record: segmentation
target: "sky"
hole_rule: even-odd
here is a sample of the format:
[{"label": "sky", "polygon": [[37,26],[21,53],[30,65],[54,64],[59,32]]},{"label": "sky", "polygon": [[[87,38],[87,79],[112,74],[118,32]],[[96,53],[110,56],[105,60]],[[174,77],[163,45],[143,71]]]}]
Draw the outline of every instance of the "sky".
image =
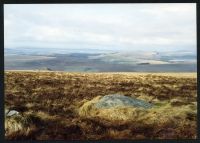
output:
[{"label": "sky", "polygon": [[4,40],[5,48],[18,48],[22,47],[29,48],[58,48],[69,49],[73,48],[82,49],[123,50],[147,50],[162,51],[169,50],[174,51],[179,50],[196,51],[196,4],[191,3],[179,4],[177,4],[10,4],[4,5]]}]

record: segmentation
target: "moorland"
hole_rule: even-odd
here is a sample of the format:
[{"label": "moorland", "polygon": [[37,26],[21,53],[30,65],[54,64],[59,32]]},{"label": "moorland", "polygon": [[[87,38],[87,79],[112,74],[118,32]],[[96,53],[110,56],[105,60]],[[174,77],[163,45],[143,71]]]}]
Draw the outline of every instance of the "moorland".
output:
[{"label": "moorland", "polygon": [[[196,73],[130,73],[117,72],[115,73],[93,73],[42,71],[5,71],[5,109],[16,111],[20,114],[12,116],[5,117],[5,132],[6,139],[13,140],[15,139],[20,140],[82,140],[115,139],[192,139],[196,138],[197,130],[197,80]],[[94,101],[97,99],[109,94],[122,94],[125,96],[137,98],[154,105],[151,109],[140,109],[127,107],[121,108],[107,109],[100,111],[93,108]],[[123,118],[114,118],[121,115]]]}]

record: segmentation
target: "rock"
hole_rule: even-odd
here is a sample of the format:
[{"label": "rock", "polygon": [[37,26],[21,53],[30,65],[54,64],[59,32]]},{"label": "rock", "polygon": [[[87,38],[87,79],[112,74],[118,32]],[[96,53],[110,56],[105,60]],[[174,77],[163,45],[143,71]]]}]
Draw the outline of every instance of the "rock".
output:
[{"label": "rock", "polygon": [[5,113],[6,117],[14,116],[19,115],[19,112],[15,110],[9,110],[11,111],[6,110]]},{"label": "rock", "polygon": [[107,95],[103,97],[95,104],[96,108],[102,109],[103,108],[119,107],[120,106],[122,107],[126,106],[139,107],[147,109],[152,107],[153,105],[149,103],[142,100],[137,99],[132,97],[128,97],[123,95],[117,94],[110,94],[112,95]]}]

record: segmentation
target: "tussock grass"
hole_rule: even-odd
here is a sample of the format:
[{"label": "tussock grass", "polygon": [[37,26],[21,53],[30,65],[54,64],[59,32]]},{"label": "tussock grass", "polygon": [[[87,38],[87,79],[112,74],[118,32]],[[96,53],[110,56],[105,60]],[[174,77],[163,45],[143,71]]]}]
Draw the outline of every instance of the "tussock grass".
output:
[{"label": "tussock grass", "polygon": [[153,108],[147,109],[140,108],[126,107],[122,107],[103,109],[99,109],[95,108],[94,104],[98,102],[100,98],[101,97],[96,97],[96,98],[83,104],[79,111],[79,115],[81,116],[90,117],[96,117],[96,116],[107,119],[108,120],[115,121],[119,121],[123,120],[127,121],[128,120],[130,121],[143,122],[151,124],[157,123],[158,124],[163,124],[165,120],[165,122],[169,121],[174,120],[178,117],[183,120],[189,117],[190,118],[194,117],[197,113],[197,110],[195,105],[185,105],[180,108],[180,106],[172,106],[171,103],[162,102],[155,104]]},{"label": "tussock grass", "polygon": [[27,113],[29,114],[21,115],[16,115],[8,117],[6,117],[5,122],[5,131],[7,139],[13,139],[11,140],[20,139],[31,139],[32,134],[34,134],[37,130],[35,123],[38,122],[39,124],[40,120],[36,115]]}]

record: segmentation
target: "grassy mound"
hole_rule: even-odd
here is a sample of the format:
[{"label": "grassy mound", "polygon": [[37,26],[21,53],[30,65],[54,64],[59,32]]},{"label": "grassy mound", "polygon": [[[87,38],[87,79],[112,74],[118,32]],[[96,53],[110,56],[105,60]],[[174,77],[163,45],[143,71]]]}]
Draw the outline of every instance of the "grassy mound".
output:
[{"label": "grassy mound", "polygon": [[97,109],[95,106],[96,102],[97,104],[101,98],[102,97],[98,96],[93,99],[84,103],[79,110],[79,115],[85,117],[98,117],[113,121],[118,121],[123,120],[127,121],[127,120],[131,121],[144,122],[149,124],[153,124],[155,123],[159,124],[163,124],[163,122],[168,122],[175,121],[177,117],[181,120],[183,120],[187,118],[193,118],[196,116],[197,112],[196,106],[193,104],[186,105],[182,105],[181,108],[174,103],[177,100],[173,100],[169,103],[165,102],[155,102],[155,106],[152,108],[148,109],[133,107],[115,107],[104,109]]}]

